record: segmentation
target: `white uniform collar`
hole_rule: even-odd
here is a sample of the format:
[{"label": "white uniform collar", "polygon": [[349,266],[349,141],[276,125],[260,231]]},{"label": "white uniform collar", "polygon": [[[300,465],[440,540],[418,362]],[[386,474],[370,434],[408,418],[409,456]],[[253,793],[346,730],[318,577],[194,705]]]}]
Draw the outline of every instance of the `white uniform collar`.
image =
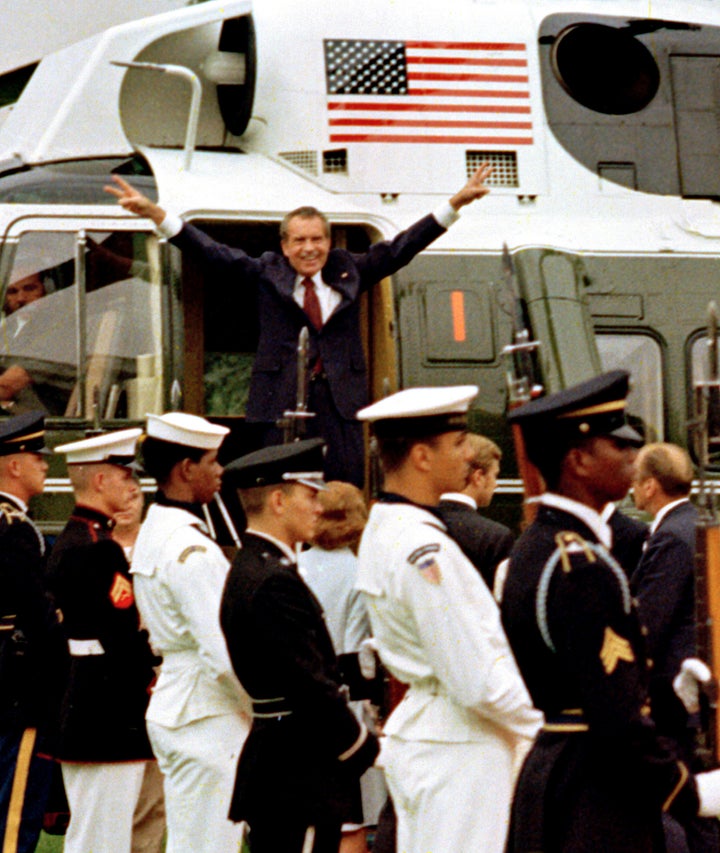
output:
[{"label": "white uniform collar", "polygon": [[442,493],[440,500],[446,500],[464,504],[475,510],[478,510],[477,502],[470,496],[461,492]]},{"label": "white uniform collar", "polygon": [[6,492],[0,491],[0,498],[5,497],[9,499],[16,505],[25,513],[29,512],[28,511],[28,507],[26,503],[21,499],[17,496]]},{"label": "white uniform collar", "polygon": [[546,492],[538,498],[540,503],[569,513],[585,523],[594,533],[602,545],[609,549],[612,545],[612,531],[609,525],[602,519],[600,514],[586,505],[572,499],[554,493]]},{"label": "white uniform collar", "polygon": [[250,527],[248,527],[245,532],[268,541],[274,545],[286,555],[293,565],[297,562],[295,553],[287,544],[269,534]]}]

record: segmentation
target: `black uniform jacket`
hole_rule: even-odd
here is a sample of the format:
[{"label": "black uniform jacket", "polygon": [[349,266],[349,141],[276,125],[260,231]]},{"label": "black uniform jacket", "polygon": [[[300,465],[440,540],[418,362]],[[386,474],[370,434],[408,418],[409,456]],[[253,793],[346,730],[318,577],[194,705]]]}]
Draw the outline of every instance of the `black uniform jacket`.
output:
[{"label": "black uniform jacket", "polygon": [[[648,705],[648,676],[641,625],[631,598],[625,574],[617,564],[613,568],[592,531],[574,514],[541,504],[535,522],[521,535],[511,557],[502,603],[503,624],[534,703],[546,715],[546,722],[523,768],[515,797],[508,850],[513,851],[606,851],[610,853],[664,850],[661,823],[661,810],[668,809],[682,821],[697,812],[698,803],[694,779],[676,756],[674,745],[658,736]],[[554,553],[558,559],[554,571],[544,571]]]},{"label": "black uniform jacket", "polygon": [[[53,547],[48,570],[49,583],[63,612],[71,649],[70,675],[63,703],[58,757],[63,761],[114,762],[151,758],[152,754],[145,730],[145,712],[149,698],[148,689],[154,677],[153,665],[159,660],[151,653],[146,632],[140,629],[128,565],[122,547],[111,538],[112,519],[85,506],[76,506],[66,526]],[[74,654],[72,640],[93,641],[99,654]]]},{"label": "black uniform jacket", "polygon": [[248,422],[276,422],[287,409],[294,408],[296,400],[298,336],[303,326],[308,326],[310,337],[310,364],[320,356],[336,408],[343,419],[353,419],[358,409],[367,404],[367,376],[359,325],[359,298],[362,292],[409,263],[413,257],[444,232],[433,215],[428,215],[389,241],[375,243],[365,254],[354,254],[342,249],[332,249],[322,273],[323,280],[342,295],[340,304],[319,330],[315,329],[306,314],[292,297],[297,274],[282,254],[267,252],[255,259],[240,250],[217,242],[195,227],[186,224],[172,242],[181,249],[199,257],[212,273],[233,286],[251,285],[257,288],[260,338],[253,367],[247,410]]},{"label": "black uniform jacket", "polygon": [[449,499],[442,499],[437,509],[437,513],[445,524],[449,534],[457,543],[479,572],[492,592],[497,565],[510,554],[514,543],[514,536],[509,528],[493,520],[481,516],[479,512],[467,504]]},{"label": "black uniform jacket", "polygon": [[607,520],[613,535],[611,552],[614,557],[630,577],[638,565],[643,553],[643,549],[649,534],[649,524],[627,515],[617,508]]},{"label": "black uniform jacket", "polygon": [[[236,675],[253,700],[254,716],[251,731],[241,753],[230,815],[236,821],[292,818],[305,820],[307,826],[331,813],[341,817],[347,808],[348,782],[358,778],[373,761],[377,750],[373,736],[367,736],[348,706],[340,687],[336,658],[319,603],[298,574],[296,567],[273,543],[247,532],[229,573],[221,604],[221,622]],[[339,761],[342,754],[360,746],[350,759]]]},{"label": "black uniform jacket", "polygon": [[68,666],[67,643],[61,622],[61,616],[52,598],[45,588],[44,565],[45,544],[41,534],[17,502],[7,494],[0,494],[0,725],[1,729],[37,727],[50,736],[55,729]]}]

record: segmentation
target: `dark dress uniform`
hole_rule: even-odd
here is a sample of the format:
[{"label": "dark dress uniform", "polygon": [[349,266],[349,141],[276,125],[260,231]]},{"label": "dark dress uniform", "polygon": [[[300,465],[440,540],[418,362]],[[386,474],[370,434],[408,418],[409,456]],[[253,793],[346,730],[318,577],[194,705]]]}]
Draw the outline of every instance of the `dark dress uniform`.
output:
[{"label": "dark dress uniform", "polygon": [[512,555],[502,601],[503,624],[535,705],[544,712],[547,721],[523,768],[515,796],[508,851],[605,851],[634,853],[665,850],[660,815],[667,808],[681,820],[697,813],[698,803],[694,782],[672,746],[658,737],[647,702],[649,681],[641,627],[624,572],[599,543],[591,529],[575,515],[549,506],[541,506],[534,522],[520,538]]},{"label": "dark dress uniform", "polygon": [[644,547],[649,535],[649,525],[642,521],[627,515],[615,507],[607,520],[612,532],[612,542],[611,553],[625,571],[630,578],[639,563],[642,556]]},{"label": "dark dress uniform", "polygon": [[[50,783],[58,713],[67,670],[67,645],[59,613],[44,584],[44,561],[45,545],[42,535],[13,496],[0,492],[0,840],[10,843],[14,839],[19,853],[34,851],[40,832]],[[11,801],[13,784],[19,785],[20,799]]]},{"label": "dark dress uniform", "polygon": [[49,564],[49,582],[65,617],[66,630],[70,640],[71,662],[70,676],[63,703],[58,758],[73,762],[115,762],[152,759],[152,753],[145,729],[145,712],[149,697],[148,688],[154,677],[153,665],[159,661],[151,652],[146,632],[140,629],[128,565],[122,547],[111,538],[112,518],[85,506],[75,506],[67,525],[55,543]]},{"label": "dark dress uniform", "polygon": [[[340,826],[351,805],[352,785],[372,763],[377,751],[376,742],[356,720],[341,690],[336,658],[319,603],[298,574],[296,566],[273,542],[247,532],[228,576],[221,607],[221,622],[235,672],[253,700],[253,723],[239,761],[230,814],[232,820],[249,822],[252,853],[300,853],[307,826],[316,827],[315,851],[336,851],[340,836]],[[344,761],[344,753],[356,750]]]}]

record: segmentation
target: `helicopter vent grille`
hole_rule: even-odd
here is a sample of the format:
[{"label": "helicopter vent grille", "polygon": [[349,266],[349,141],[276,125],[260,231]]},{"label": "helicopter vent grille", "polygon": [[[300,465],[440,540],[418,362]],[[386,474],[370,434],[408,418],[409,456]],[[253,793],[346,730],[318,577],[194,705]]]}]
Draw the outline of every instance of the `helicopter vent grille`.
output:
[{"label": "helicopter vent grille", "polygon": [[467,177],[471,176],[483,162],[487,162],[493,167],[493,173],[486,183],[490,186],[511,187],[519,187],[519,180],[516,151],[466,151],[466,167]]},{"label": "helicopter vent grille", "polygon": [[323,172],[327,174],[347,174],[348,170],[348,162],[347,149],[334,149],[332,150],[327,150],[323,152]]},{"label": "helicopter vent grille", "polygon": [[302,151],[282,152],[278,155],[296,167],[313,175],[318,175],[318,163],[317,165],[318,156],[316,151],[308,150]]}]

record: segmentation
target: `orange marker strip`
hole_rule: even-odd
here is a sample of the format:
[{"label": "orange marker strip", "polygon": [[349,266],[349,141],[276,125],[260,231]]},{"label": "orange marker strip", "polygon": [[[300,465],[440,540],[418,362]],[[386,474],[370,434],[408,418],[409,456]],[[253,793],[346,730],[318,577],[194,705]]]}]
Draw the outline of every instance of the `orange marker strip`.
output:
[{"label": "orange marker strip", "polygon": [[452,291],[451,296],[451,307],[453,323],[453,336],[455,341],[460,342],[465,341],[466,337],[464,302],[464,293],[461,291]]}]

